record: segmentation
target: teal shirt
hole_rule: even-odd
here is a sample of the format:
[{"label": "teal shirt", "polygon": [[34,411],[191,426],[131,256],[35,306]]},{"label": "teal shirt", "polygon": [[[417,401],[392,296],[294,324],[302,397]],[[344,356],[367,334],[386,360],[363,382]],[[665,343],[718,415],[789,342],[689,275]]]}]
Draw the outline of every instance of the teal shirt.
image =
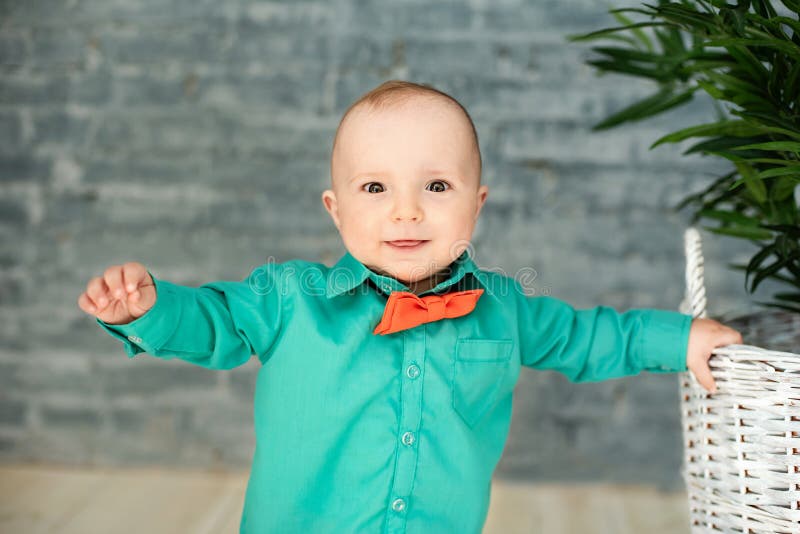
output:
[{"label": "teal shirt", "polygon": [[255,448],[240,529],[246,534],[315,532],[416,533],[480,533],[487,513],[492,475],[506,442],[512,411],[512,393],[522,366],[562,372],[572,382],[590,382],[636,374],[644,370],[657,373],[685,371],[691,316],[668,310],[633,309],[620,313],[606,306],[577,310],[555,297],[527,295],[517,279],[478,268],[466,250],[451,266],[450,278],[421,295],[482,287],[484,291],[470,315],[427,323],[391,335],[373,335],[390,292],[410,289],[397,280],[374,273],[347,252],[334,267],[301,260],[263,264],[242,281],[216,281],[194,289],[154,278],[157,298],[151,310],[127,325],[112,325],[96,320],[108,333],[122,341],[129,358],[143,352],[165,359],[176,357],[210,369],[230,369],[245,363],[255,354],[261,362],[254,397]]}]

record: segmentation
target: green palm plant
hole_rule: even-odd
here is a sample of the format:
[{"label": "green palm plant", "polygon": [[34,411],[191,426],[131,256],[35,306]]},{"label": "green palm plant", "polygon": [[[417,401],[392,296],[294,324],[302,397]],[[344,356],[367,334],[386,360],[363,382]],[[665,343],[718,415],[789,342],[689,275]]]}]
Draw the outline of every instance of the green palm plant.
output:
[{"label": "green palm plant", "polygon": [[800,178],[800,1],[782,1],[777,7],[768,1],[685,1],[610,10],[620,26],[568,37],[570,41],[607,41],[591,49],[600,57],[586,61],[601,73],[611,72],[649,79],[658,84],[655,93],[611,115],[592,128],[597,131],[650,117],[688,103],[698,90],[710,96],[717,111],[717,121],[675,131],[656,140],[650,147],[693,139],[684,154],[696,153],[724,158],[731,162],[731,169],[699,193],[685,197],[674,209],[693,208],[692,224],[704,219],[717,226],[704,226],[708,231],[751,241],[759,248],[747,264],[728,264],[732,268],[745,271],[745,286],[751,294],[767,278],[789,285],[789,290],[774,293],[772,302],[757,303],[800,313],[800,211],[796,197]]}]

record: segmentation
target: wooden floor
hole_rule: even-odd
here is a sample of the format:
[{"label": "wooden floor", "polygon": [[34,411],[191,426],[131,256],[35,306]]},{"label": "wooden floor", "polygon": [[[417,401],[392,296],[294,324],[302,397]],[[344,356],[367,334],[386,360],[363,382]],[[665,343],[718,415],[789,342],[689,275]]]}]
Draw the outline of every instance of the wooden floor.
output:
[{"label": "wooden floor", "polygon": [[[14,465],[0,465],[0,534],[58,533],[63,534],[139,534],[198,534],[237,533],[247,479],[247,473],[216,473],[153,469],[112,469],[92,470],[75,468]],[[488,534],[546,533],[551,534],[685,534],[689,533],[686,495],[682,493],[660,493],[653,489],[633,486],[525,484],[496,480],[493,486],[489,515],[483,533]]]}]

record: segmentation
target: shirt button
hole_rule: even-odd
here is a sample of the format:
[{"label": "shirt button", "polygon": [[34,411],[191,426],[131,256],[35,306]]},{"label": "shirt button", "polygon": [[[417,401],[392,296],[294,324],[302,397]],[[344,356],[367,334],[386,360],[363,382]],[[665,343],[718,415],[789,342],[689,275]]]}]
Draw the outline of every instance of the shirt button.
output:
[{"label": "shirt button", "polygon": [[141,343],[142,341],[143,340],[139,337],[131,335],[130,335],[127,337],[129,341],[136,343]]},{"label": "shirt button", "polygon": [[413,444],[415,439],[413,432],[408,431],[410,432],[405,432],[402,437],[401,440],[403,444],[409,446]]},{"label": "shirt button", "polygon": [[412,364],[407,367],[406,371],[406,375],[411,379],[415,379],[419,376],[420,372],[420,370],[418,366],[414,364]]},{"label": "shirt button", "polygon": [[392,509],[397,512],[401,512],[405,509],[406,505],[405,501],[403,499],[399,498],[393,501],[392,505]]}]

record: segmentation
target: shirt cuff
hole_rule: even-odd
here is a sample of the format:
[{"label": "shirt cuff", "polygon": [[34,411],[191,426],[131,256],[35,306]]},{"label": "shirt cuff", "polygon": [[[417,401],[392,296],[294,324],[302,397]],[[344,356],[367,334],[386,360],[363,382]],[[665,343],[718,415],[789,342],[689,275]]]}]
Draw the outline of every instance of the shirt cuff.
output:
[{"label": "shirt cuff", "polygon": [[157,279],[148,271],[154,283],[156,292],[156,299],[154,305],[141,316],[126,324],[109,324],[96,317],[96,322],[109,334],[122,342],[129,359],[142,352],[147,352],[154,355],[154,351],[160,349],[174,333],[180,318],[182,299],[189,297],[190,288]]},{"label": "shirt cuff", "polygon": [[688,340],[693,317],[679,312],[667,310],[651,309],[646,316],[644,327],[640,336],[639,351],[644,370],[655,373],[683,372],[688,370],[687,363]]}]

